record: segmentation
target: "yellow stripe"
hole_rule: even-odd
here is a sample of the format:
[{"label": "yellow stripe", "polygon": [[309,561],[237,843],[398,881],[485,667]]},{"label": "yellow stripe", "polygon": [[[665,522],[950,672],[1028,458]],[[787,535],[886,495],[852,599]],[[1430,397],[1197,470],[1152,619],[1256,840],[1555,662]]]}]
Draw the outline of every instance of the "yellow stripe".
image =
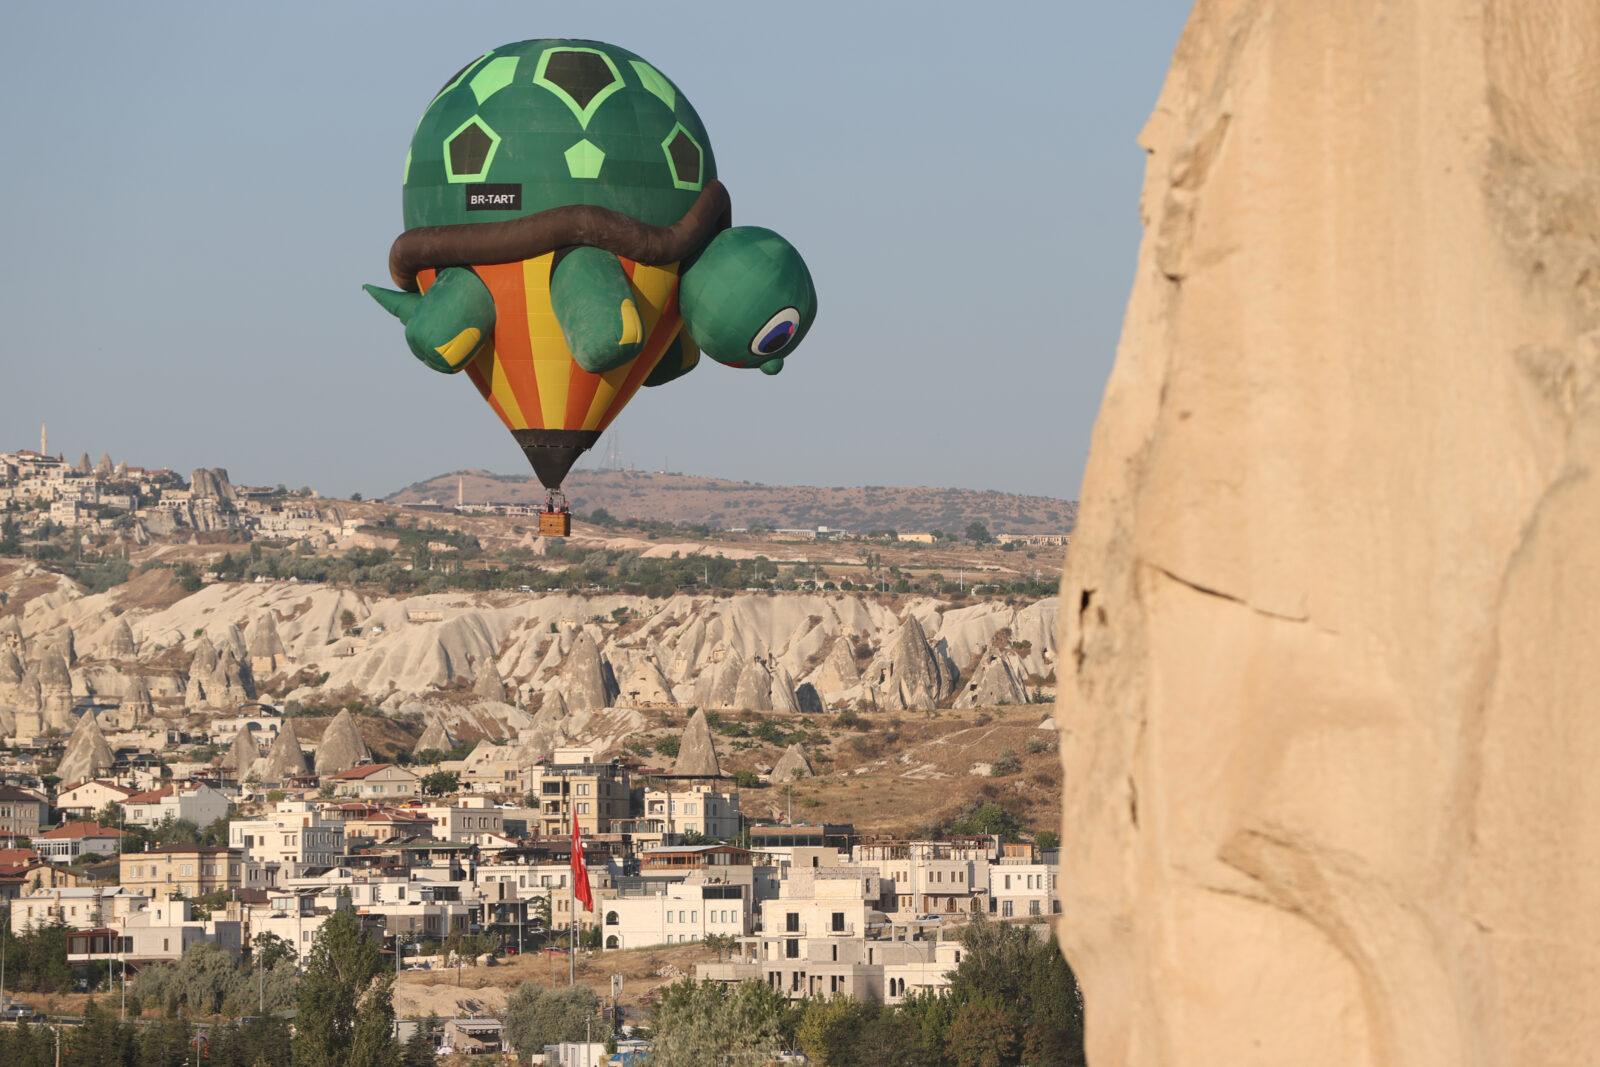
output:
[{"label": "yellow stripe", "polygon": [[636,343],[642,339],[643,333],[638,312],[632,300],[628,299],[623,301],[620,308],[622,322],[621,345]]},{"label": "yellow stripe", "polygon": [[[677,263],[663,268],[638,264],[635,269],[631,283],[634,299],[643,327],[643,335],[647,341],[659,320],[664,306],[674,291],[677,280]],[[597,389],[581,428],[587,430],[599,428],[633,365],[632,361],[621,367],[602,375],[603,381]]]},{"label": "yellow stripe", "polygon": [[444,345],[438,346],[434,350],[453,368],[459,368],[472,353],[481,339],[481,331],[475,327],[467,327]]},{"label": "yellow stripe", "polygon": [[491,371],[489,378],[492,395],[515,427],[526,428],[528,423],[524,414],[512,391],[499,360],[494,358],[494,347],[491,343],[485,347],[479,358],[489,358]]},{"label": "yellow stripe", "polygon": [[543,426],[550,429],[563,428],[572,358],[552,306],[549,287],[551,253],[523,262],[528,326],[534,371],[539,387]]}]

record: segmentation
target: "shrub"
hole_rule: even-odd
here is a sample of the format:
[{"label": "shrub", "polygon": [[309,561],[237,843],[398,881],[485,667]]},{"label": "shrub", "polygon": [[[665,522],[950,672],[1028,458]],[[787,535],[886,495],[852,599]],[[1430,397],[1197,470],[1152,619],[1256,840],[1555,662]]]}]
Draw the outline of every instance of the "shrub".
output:
[{"label": "shrub", "polygon": [[992,762],[990,774],[993,777],[1000,777],[1018,773],[1021,769],[1021,764],[1014,750],[1006,749]]}]

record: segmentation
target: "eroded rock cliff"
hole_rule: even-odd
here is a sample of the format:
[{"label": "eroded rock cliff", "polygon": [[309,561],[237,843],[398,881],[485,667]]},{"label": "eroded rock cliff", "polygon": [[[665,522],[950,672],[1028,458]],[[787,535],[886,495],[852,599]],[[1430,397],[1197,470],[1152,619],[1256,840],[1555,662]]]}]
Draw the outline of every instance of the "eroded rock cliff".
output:
[{"label": "eroded rock cliff", "polygon": [[1062,598],[1063,938],[1086,992],[1091,1064],[1501,1065],[1589,1063],[1600,1043],[1599,835],[1590,770],[1600,749],[1600,658],[1592,654],[1600,591],[1600,483],[1593,470],[1600,444],[1600,8],[1590,0],[1350,0],[1200,0],[1141,142],[1149,154],[1143,201],[1145,237],[1117,361],[1097,424]]}]

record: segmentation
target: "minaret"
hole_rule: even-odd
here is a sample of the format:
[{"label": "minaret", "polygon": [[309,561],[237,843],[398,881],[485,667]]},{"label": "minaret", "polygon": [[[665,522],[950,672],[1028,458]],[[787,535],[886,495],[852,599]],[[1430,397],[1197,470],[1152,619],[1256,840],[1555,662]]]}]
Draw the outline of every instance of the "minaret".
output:
[{"label": "minaret", "polygon": [[464,505],[464,477],[458,474],[458,510]]},{"label": "minaret", "polygon": [[47,423],[41,422],[40,455],[48,455],[47,446]]}]

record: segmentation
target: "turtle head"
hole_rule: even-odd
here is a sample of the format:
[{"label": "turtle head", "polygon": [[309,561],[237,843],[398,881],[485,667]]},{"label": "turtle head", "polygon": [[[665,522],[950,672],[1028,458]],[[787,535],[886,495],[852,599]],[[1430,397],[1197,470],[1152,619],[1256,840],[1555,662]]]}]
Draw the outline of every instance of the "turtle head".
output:
[{"label": "turtle head", "polygon": [[689,335],[700,349],[723,365],[758,368],[768,375],[776,374],[810,328],[816,313],[816,295],[811,276],[800,254],[787,240],[770,230],[758,227],[733,227],[718,234],[683,273],[679,290],[680,306]]}]

